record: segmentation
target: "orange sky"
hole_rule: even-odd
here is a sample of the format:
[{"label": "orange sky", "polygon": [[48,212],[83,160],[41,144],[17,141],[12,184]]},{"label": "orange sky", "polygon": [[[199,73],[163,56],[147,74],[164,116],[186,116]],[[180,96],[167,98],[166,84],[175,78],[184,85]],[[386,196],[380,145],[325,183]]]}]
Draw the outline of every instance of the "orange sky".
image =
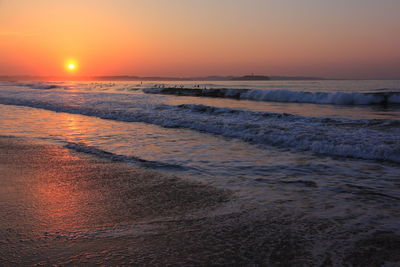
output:
[{"label": "orange sky", "polygon": [[78,64],[76,75],[146,75],[171,76],[240,75],[252,73],[272,75],[302,75],[332,77],[379,78],[400,77],[400,0],[238,0],[234,1],[228,0],[103,0],[0,0],[0,75],[67,75],[65,65],[67,60],[75,60]]}]

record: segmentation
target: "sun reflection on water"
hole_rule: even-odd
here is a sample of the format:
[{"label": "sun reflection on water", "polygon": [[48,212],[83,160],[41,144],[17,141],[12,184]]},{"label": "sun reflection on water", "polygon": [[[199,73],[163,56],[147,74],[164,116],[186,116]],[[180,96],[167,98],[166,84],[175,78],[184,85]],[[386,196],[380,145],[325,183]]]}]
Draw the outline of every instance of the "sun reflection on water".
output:
[{"label": "sun reflection on water", "polygon": [[51,158],[48,167],[44,166],[39,174],[33,179],[34,183],[32,188],[33,196],[36,206],[36,215],[43,226],[45,226],[46,232],[52,232],[70,230],[83,227],[87,218],[85,218],[85,208],[82,204],[85,198],[85,192],[82,188],[82,181],[79,181],[79,176],[71,175],[71,170],[74,174],[74,163],[79,159],[67,150],[61,150],[51,149]]}]

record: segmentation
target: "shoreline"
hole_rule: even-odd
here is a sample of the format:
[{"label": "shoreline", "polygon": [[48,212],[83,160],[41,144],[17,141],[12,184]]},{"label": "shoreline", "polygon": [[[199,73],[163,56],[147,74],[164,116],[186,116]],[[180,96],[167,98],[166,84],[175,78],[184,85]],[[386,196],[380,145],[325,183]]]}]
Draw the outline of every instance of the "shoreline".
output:
[{"label": "shoreline", "polygon": [[66,265],[89,264],[122,265],[126,264],[145,265],[266,265],[286,266],[335,265],[373,266],[400,262],[400,237],[393,232],[365,231],[361,229],[349,231],[344,222],[329,219],[296,211],[296,206],[284,210],[278,205],[250,205],[244,201],[236,204],[233,193],[126,163],[114,161],[75,151],[43,141],[10,137],[0,137],[0,169],[2,176],[0,183],[0,263],[7,265],[50,265],[55,264]]},{"label": "shoreline", "polygon": [[[95,243],[101,242],[102,238],[120,237],[134,232],[141,228],[153,228],[152,224],[162,220],[172,221],[192,216],[196,213],[215,209],[231,198],[231,193],[197,183],[186,181],[177,177],[150,170],[127,163],[114,161],[74,151],[50,142],[2,136],[0,141],[1,201],[2,207],[0,224],[3,229],[0,236],[0,262],[6,264],[59,263],[65,251],[54,252],[50,247],[62,241],[70,242],[79,240],[84,247],[88,237],[92,239],[84,250],[89,249]],[[15,255],[16,250],[22,252],[23,256]],[[35,248],[43,245],[43,250]],[[49,250],[44,248],[49,245]],[[78,264],[80,260],[73,262]]]}]

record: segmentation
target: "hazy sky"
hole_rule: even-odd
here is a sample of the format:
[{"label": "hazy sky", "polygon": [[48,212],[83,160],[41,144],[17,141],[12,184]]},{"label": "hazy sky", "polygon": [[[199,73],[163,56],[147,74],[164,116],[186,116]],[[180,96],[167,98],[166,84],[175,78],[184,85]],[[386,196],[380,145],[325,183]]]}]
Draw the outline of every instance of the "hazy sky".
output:
[{"label": "hazy sky", "polygon": [[73,58],[78,64],[77,75],[116,75],[120,74],[174,76],[245,74],[251,73],[273,75],[303,75],[333,77],[379,78],[400,77],[400,0],[152,0],[0,0],[0,75],[28,74],[37,75],[62,75],[66,73],[65,62]]}]

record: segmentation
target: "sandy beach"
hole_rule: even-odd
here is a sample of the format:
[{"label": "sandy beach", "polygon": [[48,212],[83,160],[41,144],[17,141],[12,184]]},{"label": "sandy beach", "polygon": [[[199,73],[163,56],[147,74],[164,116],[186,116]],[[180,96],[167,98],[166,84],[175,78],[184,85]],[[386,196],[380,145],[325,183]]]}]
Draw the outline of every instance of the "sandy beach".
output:
[{"label": "sandy beach", "polygon": [[[1,173],[0,216],[0,262],[4,265],[70,265],[89,264],[124,265],[128,264],[153,265],[261,265],[272,263],[276,266],[305,266],[318,265],[331,266],[333,262],[348,263],[357,266],[375,266],[387,262],[399,261],[399,237],[393,233],[376,232],[352,243],[348,241],[360,233],[343,233],[340,224],[288,210],[279,210],[272,207],[248,205],[235,201],[235,195],[231,192],[192,182],[125,163],[112,161],[73,151],[58,145],[32,140],[2,137],[0,141],[0,169]],[[326,250],[341,239],[347,242],[347,246],[334,254]]]}]

